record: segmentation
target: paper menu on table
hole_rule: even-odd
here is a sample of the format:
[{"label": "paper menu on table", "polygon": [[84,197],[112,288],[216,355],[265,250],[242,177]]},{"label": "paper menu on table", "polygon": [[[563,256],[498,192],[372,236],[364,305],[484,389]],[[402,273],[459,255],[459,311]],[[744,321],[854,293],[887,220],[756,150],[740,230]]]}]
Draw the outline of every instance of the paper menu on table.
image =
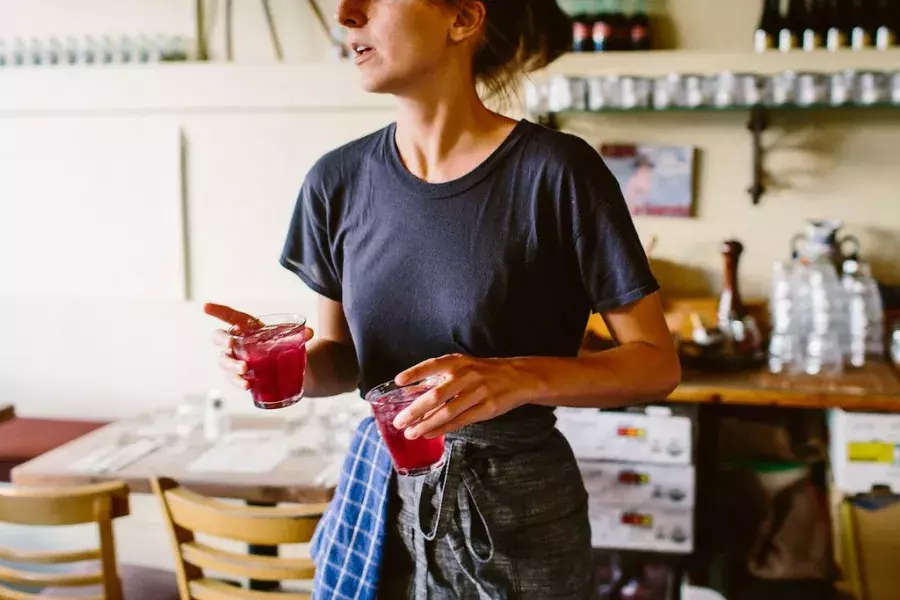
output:
[{"label": "paper menu on table", "polygon": [[232,434],[206,451],[188,466],[188,470],[192,472],[247,473],[263,473],[271,471],[287,458],[289,454],[287,445],[282,437],[251,435],[242,436]]}]

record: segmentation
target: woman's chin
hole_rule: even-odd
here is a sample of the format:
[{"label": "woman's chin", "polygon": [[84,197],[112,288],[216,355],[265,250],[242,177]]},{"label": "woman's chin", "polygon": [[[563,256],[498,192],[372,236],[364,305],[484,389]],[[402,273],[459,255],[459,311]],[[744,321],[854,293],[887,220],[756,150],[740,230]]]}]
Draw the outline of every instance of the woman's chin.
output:
[{"label": "woman's chin", "polygon": [[387,94],[392,93],[393,90],[390,84],[382,78],[374,77],[363,74],[360,84],[362,88],[365,92],[379,94]]}]

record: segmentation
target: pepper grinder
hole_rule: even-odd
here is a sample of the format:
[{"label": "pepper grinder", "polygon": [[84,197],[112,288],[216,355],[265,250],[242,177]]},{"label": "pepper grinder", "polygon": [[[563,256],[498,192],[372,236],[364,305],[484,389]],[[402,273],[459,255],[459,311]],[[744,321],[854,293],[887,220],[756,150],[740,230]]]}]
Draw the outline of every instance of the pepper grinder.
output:
[{"label": "pepper grinder", "polygon": [[730,353],[743,357],[756,357],[761,354],[762,342],[758,327],[754,319],[748,313],[739,290],[739,262],[744,249],[743,244],[736,240],[728,240],[722,243],[721,250],[724,262],[724,274],[723,287],[720,295],[717,318],[718,329],[724,333],[730,342]]},{"label": "pepper grinder", "polygon": [[746,309],[743,303],[738,284],[738,270],[740,258],[744,249],[743,244],[736,240],[728,240],[722,243],[721,251],[724,261],[724,277],[723,286],[720,296],[717,316],[719,329],[726,332],[731,331],[733,322],[741,320],[746,316]]}]

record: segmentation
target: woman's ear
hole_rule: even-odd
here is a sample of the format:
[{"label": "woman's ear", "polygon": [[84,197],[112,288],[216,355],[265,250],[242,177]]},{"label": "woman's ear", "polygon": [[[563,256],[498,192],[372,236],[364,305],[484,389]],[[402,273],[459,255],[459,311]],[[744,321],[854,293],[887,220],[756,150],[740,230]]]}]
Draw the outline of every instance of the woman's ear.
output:
[{"label": "woman's ear", "polygon": [[479,34],[486,21],[487,15],[487,10],[482,0],[458,0],[453,3],[456,10],[456,18],[451,29],[450,34],[451,40],[455,42],[463,42]]}]

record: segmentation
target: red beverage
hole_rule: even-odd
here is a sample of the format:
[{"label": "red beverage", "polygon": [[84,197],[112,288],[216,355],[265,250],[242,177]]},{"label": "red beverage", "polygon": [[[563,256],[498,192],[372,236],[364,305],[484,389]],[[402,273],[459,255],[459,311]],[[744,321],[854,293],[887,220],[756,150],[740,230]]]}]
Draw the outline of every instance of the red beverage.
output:
[{"label": "red beverage", "polygon": [[373,389],[367,394],[366,399],[371,404],[377,425],[391,455],[395,470],[401,475],[416,476],[423,475],[443,467],[445,458],[444,436],[432,439],[419,438],[411,441],[405,437],[403,430],[396,429],[393,425],[394,418],[417,398],[431,389],[437,383],[433,381],[416,383],[405,387],[399,387],[392,383],[388,383]]},{"label": "red beverage", "polygon": [[274,315],[260,317],[263,327],[235,335],[234,353],[236,358],[247,363],[247,371],[244,377],[250,384],[250,390],[255,406],[264,409],[274,409],[290,406],[302,399],[307,356],[303,332],[305,328],[305,319],[292,315]]}]

